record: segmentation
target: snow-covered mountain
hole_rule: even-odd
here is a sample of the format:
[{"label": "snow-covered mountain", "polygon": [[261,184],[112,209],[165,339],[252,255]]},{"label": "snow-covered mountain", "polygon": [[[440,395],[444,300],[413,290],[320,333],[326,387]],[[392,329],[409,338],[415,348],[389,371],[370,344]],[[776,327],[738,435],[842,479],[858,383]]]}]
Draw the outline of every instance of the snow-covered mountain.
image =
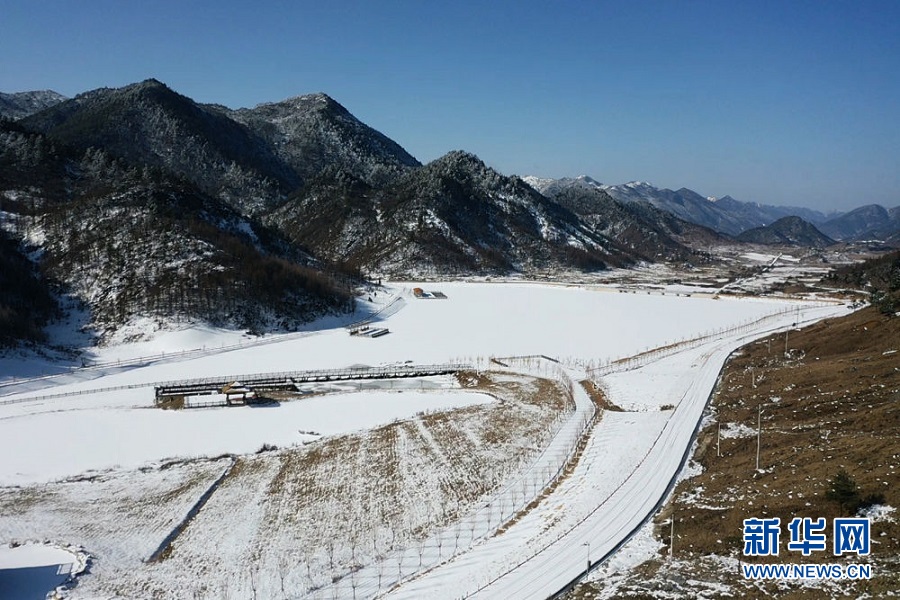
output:
[{"label": "snow-covered mountain", "polygon": [[[59,295],[71,297],[89,310],[89,325],[101,339],[135,318],[186,319],[259,330],[288,328],[328,312],[341,312],[352,306],[351,292],[313,258],[252,219],[179,177],[157,168],[133,166],[98,149],[79,150],[48,139],[45,135],[23,130],[17,123],[0,123],[0,222],[20,251],[34,257],[45,282]],[[20,287],[25,284],[17,280],[10,283]]]},{"label": "snow-covered mountain", "polygon": [[702,261],[693,248],[719,242],[719,235],[696,222],[733,232],[741,220],[728,197],[711,201],[687,190],[660,190],[644,182],[608,187],[590,178],[551,180],[503,176],[469,153],[454,151],[424,166],[391,139],[355,118],[347,109],[325,94],[310,94],[239,110],[197,102],[152,79],[115,89],[100,89],[57,101],[22,119],[0,123],[0,199],[20,242],[37,251],[41,270],[59,290],[82,300],[92,311],[93,326],[108,332],[139,315],[197,318],[255,328],[285,327],[324,312],[345,310],[351,303],[344,273],[424,274],[533,272],[546,269],[599,269],[645,261]]},{"label": "snow-covered mountain", "polygon": [[598,232],[568,210],[535,191],[518,178],[503,176],[469,153],[454,151],[424,166],[410,170],[383,188],[377,188],[342,170],[309,184],[266,220],[297,242],[316,247],[326,258],[382,272],[405,273],[442,273],[526,271],[554,267],[596,268],[633,263],[640,256],[613,239]]},{"label": "snow-covered mountain", "polygon": [[252,109],[243,109],[226,112],[230,117],[246,126],[268,144],[279,158],[294,171],[301,180],[314,178],[327,168],[338,168],[374,185],[384,184],[409,168],[420,166],[419,162],[394,141],[360,121],[334,99],[322,92],[295,97],[279,102],[262,104]]},{"label": "snow-covered mountain", "polygon": [[796,215],[814,223],[823,223],[829,216],[817,211],[800,207],[771,206],[738,201],[728,195],[720,198],[705,197],[687,188],[676,190],[656,187],[647,182],[637,181],[616,185],[604,185],[586,175],[576,178],[549,179],[527,178],[539,191],[553,194],[554,189],[562,187],[595,187],[605,191],[614,198],[622,202],[643,202],[670,213],[684,220],[731,235],[736,235],[750,228],[767,225],[783,217]]},{"label": "snow-covered mountain", "polygon": [[15,120],[23,118],[66,100],[66,97],[52,90],[45,90],[41,91],[34,91],[14,93],[0,93],[0,118]]},{"label": "snow-covered mountain", "polygon": [[[622,202],[615,199],[594,179],[582,178],[550,182],[542,187],[545,195],[574,213],[591,226],[594,231],[616,240],[645,260],[653,261],[664,260],[668,261],[693,260],[693,248],[725,241],[722,236],[709,229],[681,219],[644,202]],[[533,186],[540,183],[531,178],[526,178]]]},{"label": "snow-covered mountain", "polygon": [[160,168],[187,179],[209,194],[219,197],[240,210],[254,212],[272,204],[300,184],[300,179],[260,137],[216,108],[200,105],[155,80],[149,80],[116,89],[103,88],[82,94],[19,121],[28,130],[45,134],[51,140],[83,151],[91,147],[101,149],[114,158],[124,160],[133,165]]}]

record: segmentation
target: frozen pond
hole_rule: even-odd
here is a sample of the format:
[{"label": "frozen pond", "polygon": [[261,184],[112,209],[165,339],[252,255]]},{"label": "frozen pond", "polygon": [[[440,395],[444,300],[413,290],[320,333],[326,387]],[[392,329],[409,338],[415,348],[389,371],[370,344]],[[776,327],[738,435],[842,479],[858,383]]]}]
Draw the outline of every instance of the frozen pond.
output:
[{"label": "frozen pond", "polygon": [[12,548],[5,546],[0,547],[0,598],[22,600],[45,600],[47,594],[66,581],[77,559],[72,553],[59,548],[36,544],[28,544]]}]

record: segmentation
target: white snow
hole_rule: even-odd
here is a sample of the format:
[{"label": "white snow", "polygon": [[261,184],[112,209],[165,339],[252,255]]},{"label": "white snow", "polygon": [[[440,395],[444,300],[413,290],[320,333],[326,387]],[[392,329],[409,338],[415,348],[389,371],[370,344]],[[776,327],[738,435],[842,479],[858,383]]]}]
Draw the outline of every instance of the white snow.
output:
[{"label": "white snow", "polygon": [[746,252],[740,255],[746,259],[754,262],[767,263],[773,263],[776,261],[780,260],[788,262],[796,263],[800,261],[800,259],[784,253],[774,254],[767,254],[756,252]]},{"label": "white snow", "polygon": [[34,543],[30,543],[15,547],[0,546],[0,570],[55,565],[70,565],[75,562],[76,556],[70,552],[55,546]]},{"label": "white snow", "polygon": [[874,522],[878,522],[882,521],[887,522],[894,522],[893,514],[896,510],[896,508],[888,505],[876,504],[861,510],[858,512],[858,516],[865,518],[870,518]]},{"label": "white snow", "polygon": [[[535,510],[506,532],[474,548],[440,568],[399,588],[391,598],[455,598],[461,595],[490,598],[546,598],[584,570],[588,544],[594,560],[603,557],[655,512],[656,503],[664,496],[669,482],[676,476],[680,463],[721,367],[730,351],[772,330],[789,325],[794,315],[786,314],[774,322],[711,337],[705,343],[605,378],[612,402],[620,406],[629,406],[640,412],[605,413],[590,439],[584,457],[573,474]],[[814,320],[840,312],[840,307],[824,307],[805,312],[802,321]],[[675,406],[674,411],[651,410],[666,405]]]},{"label": "white snow", "polygon": [[725,423],[719,431],[719,435],[723,438],[729,439],[730,438],[746,438],[756,436],[757,432],[756,430],[742,423]]},{"label": "white snow", "polygon": [[[583,570],[589,545],[593,561],[619,544],[651,514],[677,471],[721,366],[729,352],[752,339],[787,326],[847,312],[843,305],[777,300],[673,296],[654,293],[623,294],[617,288],[527,284],[458,282],[398,285],[395,289],[406,301],[378,324],[391,330],[389,336],[363,340],[340,328],[311,330],[300,335],[271,336],[266,343],[220,348],[218,332],[198,329],[167,333],[140,347],[119,345],[98,354],[123,361],[43,379],[13,381],[8,375],[0,387],[0,483],[41,482],[100,469],[120,468],[109,475],[110,485],[125,485],[132,468],[171,457],[255,452],[263,443],[290,445],[333,434],[358,430],[428,411],[487,402],[489,397],[456,390],[424,390],[345,392],[283,403],[278,406],[163,411],[152,407],[154,382],[208,376],[240,378],[242,374],[406,362],[441,363],[454,360],[488,367],[488,356],[513,365],[513,356],[542,355],[561,359],[568,377],[579,378],[594,372],[613,402],[628,412],[605,412],[592,429],[579,464],[548,497],[499,536],[484,535],[479,526],[496,526],[516,506],[524,505],[545,481],[546,472],[570,451],[568,435],[581,426],[589,402],[583,388],[575,386],[576,413],[559,430],[549,449],[494,498],[458,522],[428,539],[446,541],[423,551],[381,557],[320,592],[323,597],[350,597],[357,591],[386,591],[381,582],[385,569],[393,575],[383,583],[404,580],[391,596],[440,599],[468,595],[513,598],[545,597]],[[413,285],[446,292],[448,300],[415,300],[408,291]],[[0,535],[4,540],[29,528],[28,524],[0,517]],[[237,503],[263,503],[266,496],[245,496],[239,488],[225,493]],[[408,581],[424,558],[443,564]],[[260,576],[269,578],[264,589],[275,590],[278,576],[271,565]],[[147,558],[146,540],[127,550]],[[248,593],[250,584],[242,579],[216,585],[233,585]],[[153,361],[125,360],[141,353],[157,354]],[[187,476],[182,475],[151,471],[145,478]],[[627,363],[609,364],[613,358],[643,356]],[[234,332],[222,336],[229,345],[242,340]],[[78,395],[27,400],[75,391]],[[236,523],[250,535],[254,524]],[[164,529],[164,520],[156,517],[155,528]],[[195,528],[196,539],[210,539]]]},{"label": "white snow", "polygon": [[374,391],[332,394],[273,405],[223,407],[176,411],[134,407],[146,402],[146,389],[98,394],[97,402],[110,395],[133,398],[133,406],[96,406],[70,410],[65,408],[45,410],[7,420],[8,426],[0,425],[0,452],[5,457],[0,468],[0,484],[15,485],[53,480],[108,468],[134,468],[165,458],[211,456],[227,453],[253,453],[265,443],[281,446],[298,444],[318,437],[299,432],[313,431],[321,435],[332,435],[370,428],[419,413],[462,407],[492,401],[488,395],[462,392]]}]

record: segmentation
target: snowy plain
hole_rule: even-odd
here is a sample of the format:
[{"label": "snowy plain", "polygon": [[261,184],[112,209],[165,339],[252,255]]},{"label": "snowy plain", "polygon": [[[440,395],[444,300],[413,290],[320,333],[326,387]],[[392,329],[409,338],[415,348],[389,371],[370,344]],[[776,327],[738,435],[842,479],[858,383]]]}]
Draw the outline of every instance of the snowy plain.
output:
[{"label": "snowy plain", "polygon": [[[169,354],[148,365],[116,366],[111,361],[134,358],[134,344],[103,349],[102,357],[110,367],[77,371],[61,377],[16,382],[0,376],[0,401],[12,403],[0,405],[0,451],[9,458],[0,465],[0,483],[20,484],[76,475],[85,471],[119,466],[130,467],[165,458],[252,452],[264,443],[282,444],[306,441],[296,430],[335,434],[374,426],[418,412],[471,402],[460,394],[426,395],[420,398],[380,396],[383,401],[364,396],[330,397],[324,401],[291,403],[280,410],[247,407],[196,412],[165,413],[153,409],[153,383],[197,377],[230,376],[236,379],[245,374],[365,365],[379,365],[412,361],[417,363],[472,362],[476,357],[542,355],[581,365],[597,364],[790,309],[786,302],[751,299],[712,299],[653,294],[620,294],[608,288],[591,289],[529,284],[448,283],[436,287],[448,295],[448,300],[417,300],[410,294],[411,285],[393,288],[404,304],[382,322],[392,333],[377,339],[349,336],[344,328],[325,329],[302,335],[271,336],[267,343],[217,353],[213,332],[206,328],[170,332],[139,348]],[[346,419],[319,424],[328,413],[347,415]],[[200,348],[199,354],[180,361],[178,352]],[[235,332],[223,332],[223,345],[233,345]],[[28,402],[17,401],[41,395],[54,397]],[[357,418],[364,406],[370,420]],[[54,451],[47,451],[48,440],[56,440]],[[394,299],[381,294],[384,304]]]},{"label": "snowy plain", "polygon": [[[674,473],[723,360],[733,348],[767,331],[847,311],[843,306],[767,299],[690,297],[668,294],[624,294],[613,288],[505,283],[453,283],[425,286],[446,293],[448,300],[418,300],[408,292],[413,284],[393,286],[392,295],[380,294],[376,305],[400,297],[397,308],[380,322],[391,334],[375,339],[350,336],[344,328],[325,328],[223,351],[217,348],[217,334],[207,328],[161,334],[151,344],[109,347],[96,354],[107,366],[73,371],[63,376],[24,381],[0,370],[0,450],[8,457],[0,466],[0,483],[40,492],[54,488],[45,482],[99,470],[126,471],[167,459],[252,453],[263,443],[302,444],[320,435],[338,435],[437,410],[486,403],[488,398],[455,389],[449,381],[434,390],[374,391],[322,396],[266,408],[240,407],[166,413],[153,407],[153,383],[187,378],[405,362],[436,363],[455,361],[488,366],[487,357],[543,355],[562,361],[573,373],[705,334],[712,334],[706,343],[634,369],[600,378],[611,400],[629,412],[605,414],[595,427],[576,470],[553,494],[504,533],[484,540],[441,566],[396,588],[397,597],[454,597],[479,590],[482,597],[521,597],[524,592],[537,594],[575,576],[587,555],[608,551],[643,520]],[[618,512],[614,521],[597,520],[597,506],[607,501],[638,509]],[[27,537],[28,523],[0,522],[0,539]],[[231,345],[241,338],[233,332],[223,332],[220,346]],[[342,597],[358,591],[354,588],[321,590]],[[397,574],[404,580],[411,566],[400,558]],[[154,354],[154,359],[121,364],[143,353]],[[536,561],[526,568],[513,568],[524,560]],[[614,533],[597,538],[599,527]],[[517,573],[535,573],[524,581]],[[543,577],[542,588],[531,580]],[[78,544],[78,538],[57,541]],[[647,459],[655,451],[661,460]],[[202,481],[190,489],[204,489]]]}]

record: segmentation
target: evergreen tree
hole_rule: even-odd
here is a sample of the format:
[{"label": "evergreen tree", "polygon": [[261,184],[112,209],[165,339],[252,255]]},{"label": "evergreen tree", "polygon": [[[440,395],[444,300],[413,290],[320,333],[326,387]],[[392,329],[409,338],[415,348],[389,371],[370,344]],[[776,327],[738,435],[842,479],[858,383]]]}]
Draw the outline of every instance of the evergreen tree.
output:
[{"label": "evergreen tree", "polygon": [[838,502],[841,514],[844,514],[845,507],[851,512],[858,506],[860,499],[860,491],[858,485],[845,469],[841,469],[829,482],[829,487],[824,497],[829,501]]}]

